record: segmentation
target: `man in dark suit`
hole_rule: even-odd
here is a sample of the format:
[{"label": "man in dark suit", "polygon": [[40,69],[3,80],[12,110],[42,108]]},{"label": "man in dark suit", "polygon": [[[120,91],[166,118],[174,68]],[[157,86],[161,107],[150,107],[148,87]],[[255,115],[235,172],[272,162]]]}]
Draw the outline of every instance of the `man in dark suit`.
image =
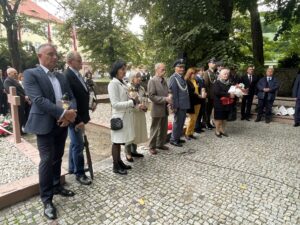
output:
[{"label": "man in dark suit", "polygon": [[89,91],[87,85],[86,85],[82,76],[79,71],[82,69],[82,58],[78,52],[71,52],[67,54],[67,61],[68,67],[65,74],[70,86],[76,100],[77,106],[77,116],[74,124],[71,124],[68,129],[69,131],[69,136],[71,141],[69,151],[69,172],[75,174],[76,180],[80,183],[84,185],[89,185],[93,182],[85,175],[84,166],[84,160],[83,151],[84,149],[83,132],[85,124],[89,122],[90,118],[89,113]]},{"label": "man in dark suit", "polygon": [[243,83],[245,86],[245,88],[248,92],[248,94],[243,96],[242,100],[241,109],[241,120],[245,120],[250,121],[251,113],[251,109],[253,101],[254,96],[256,92],[256,85],[258,81],[257,75],[256,77],[254,74],[254,66],[250,65],[247,69],[247,74],[241,77],[240,83]]},{"label": "man in dark suit", "polygon": [[[23,83],[25,92],[30,98],[32,105],[27,123],[25,127],[25,132],[36,134],[37,138],[37,144],[40,155],[39,173],[40,193],[41,199],[44,205],[44,215],[51,220],[57,218],[56,209],[52,203],[53,195],[58,194],[67,197],[73,196],[74,192],[66,189],[60,184],[61,166],[67,134],[67,126],[71,123],[75,121],[76,115],[76,103],[67,81],[63,75],[53,71],[56,66],[58,58],[56,50],[54,46],[50,44],[43,44],[37,49],[40,66],[24,71],[24,79]],[[68,96],[69,101],[62,102],[63,96]]]},{"label": "man in dark suit", "polygon": [[295,107],[294,122],[294,127],[296,127],[300,126],[300,71],[299,71],[293,87],[293,97],[297,98],[296,99]]},{"label": "man in dark suit", "polygon": [[6,93],[10,94],[9,93],[9,88],[11,87],[15,87],[16,89],[16,93],[20,98],[20,104],[18,108],[18,112],[20,128],[20,133],[23,134],[22,127],[24,127],[26,122],[25,119],[25,104],[29,104],[29,100],[27,96],[26,97],[25,92],[23,88],[18,81],[18,75],[17,71],[13,68],[8,68],[7,71],[7,77],[4,82],[4,86]]},{"label": "man in dark suit", "polygon": [[2,70],[0,70],[0,115],[6,115],[7,113],[7,96],[4,88],[3,81]]},{"label": "man in dark suit", "polygon": [[258,101],[258,114],[256,119],[255,122],[260,122],[263,114],[264,107],[265,109],[265,122],[270,124],[271,120],[272,112],[272,108],[277,92],[279,88],[279,84],[276,78],[274,76],[273,78],[274,69],[272,68],[268,68],[266,72],[266,76],[262,78],[258,81],[257,85],[258,95],[257,93]]}]

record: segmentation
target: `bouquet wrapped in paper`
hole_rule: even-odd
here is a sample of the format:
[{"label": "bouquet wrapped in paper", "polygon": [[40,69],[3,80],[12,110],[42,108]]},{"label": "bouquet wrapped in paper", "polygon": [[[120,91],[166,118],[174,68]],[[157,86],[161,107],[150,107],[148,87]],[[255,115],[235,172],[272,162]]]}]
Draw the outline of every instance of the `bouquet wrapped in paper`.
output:
[{"label": "bouquet wrapped in paper", "polygon": [[242,83],[238,84],[234,86],[231,86],[228,92],[228,93],[233,94],[238,97],[242,97],[243,95],[247,95],[247,91],[245,89],[245,85]]}]

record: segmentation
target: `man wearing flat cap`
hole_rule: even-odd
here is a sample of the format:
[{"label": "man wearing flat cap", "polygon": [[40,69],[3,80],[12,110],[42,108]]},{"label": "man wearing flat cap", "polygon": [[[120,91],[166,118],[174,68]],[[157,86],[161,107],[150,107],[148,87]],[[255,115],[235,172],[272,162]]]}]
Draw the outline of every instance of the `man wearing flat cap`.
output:
[{"label": "man wearing flat cap", "polygon": [[184,140],[180,140],[180,138],[183,132],[184,123],[186,118],[186,110],[190,108],[190,103],[187,84],[185,80],[184,81],[185,64],[183,59],[179,59],[177,60],[176,60],[173,66],[174,66],[175,73],[170,77],[169,86],[169,88],[173,97],[173,103],[174,117],[172,133],[170,141],[170,145],[171,144],[178,147],[182,147],[182,143],[186,142]]},{"label": "man wearing flat cap", "polygon": [[213,108],[213,85],[217,79],[217,76],[215,70],[217,65],[217,61],[215,58],[211,58],[208,62],[208,67],[209,67],[207,71],[205,71],[204,75],[204,79],[206,87],[207,95],[206,114],[206,127],[209,129],[211,129],[215,127],[211,125],[210,120]]}]

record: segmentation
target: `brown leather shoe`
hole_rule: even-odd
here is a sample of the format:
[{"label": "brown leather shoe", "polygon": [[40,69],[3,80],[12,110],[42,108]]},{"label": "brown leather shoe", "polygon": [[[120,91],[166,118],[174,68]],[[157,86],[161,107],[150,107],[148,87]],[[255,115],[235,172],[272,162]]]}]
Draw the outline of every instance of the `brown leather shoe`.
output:
[{"label": "brown leather shoe", "polygon": [[156,149],[152,148],[151,149],[150,147],[149,152],[153,155],[157,154],[157,153]]},{"label": "brown leather shoe", "polygon": [[169,147],[165,146],[161,146],[159,147],[158,148],[158,149],[163,150],[169,150]]}]

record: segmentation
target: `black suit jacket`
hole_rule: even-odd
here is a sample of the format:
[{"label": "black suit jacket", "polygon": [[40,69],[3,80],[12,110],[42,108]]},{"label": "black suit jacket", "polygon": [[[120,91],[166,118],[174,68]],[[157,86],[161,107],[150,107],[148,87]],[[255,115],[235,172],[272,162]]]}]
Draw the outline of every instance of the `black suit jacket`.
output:
[{"label": "black suit jacket", "polygon": [[293,90],[293,97],[300,99],[300,74],[298,74],[296,79],[294,83]]},{"label": "black suit jacket", "polygon": [[89,122],[90,118],[89,113],[89,91],[85,89],[81,82],[75,73],[69,68],[67,68],[66,72],[65,70],[65,75],[69,83],[71,89],[76,100],[77,106],[77,117],[75,121],[75,125],[81,122],[85,123],[85,124]]},{"label": "black suit jacket", "polygon": [[246,74],[241,77],[241,81],[239,81],[245,85],[245,89],[248,89],[249,87],[248,95],[255,95],[257,93],[256,88],[257,83],[258,81],[258,77],[254,75],[252,75],[252,82],[250,83],[249,79],[247,74]]},{"label": "black suit jacket", "polygon": [[9,89],[11,86],[16,88],[16,92],[17,96],[20,96],[20,102],[23,107],[25,103],[25,92],[23,88],[19,83],[19,82],[12,78],[8,77],[7,77],[4,82],[4,86],[6,93],[10,94],[9,93]]}]

